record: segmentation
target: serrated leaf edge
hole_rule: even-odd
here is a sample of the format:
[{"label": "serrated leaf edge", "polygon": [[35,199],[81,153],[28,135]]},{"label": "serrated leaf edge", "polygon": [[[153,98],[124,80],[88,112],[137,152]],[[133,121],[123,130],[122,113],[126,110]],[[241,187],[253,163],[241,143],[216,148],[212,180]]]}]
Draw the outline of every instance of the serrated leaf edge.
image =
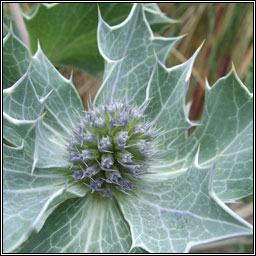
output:
[{"label": "serrated leaf edge", "polygon": [[8,40],[10,36],[13,36],[15,39],[16,40],[25,47],[29,52],[30,50],[26,44],[14,34],[12,25],[12,21],[10,21],[9,31],[8,32],[4,38],[3,39],[3,46],[7,40]]},{"label": "serrated leaf edge", "polygon": [[[117,64],[123,61],[126,57],[127,56],[123,56],[121,59],[117,60],[110,59],[110,58],[106,56],[100,46],[100,29],[102,24],[103,24],[111,31],[116,30],[123,27],[129,22],[133,15],[138,5],[142,6],[142,14],[144,22],[150,34],[150,38],[151,42],[159,40],[166,41],[171,40],[175,42],[183,38],[186,34],[181,36],[173,37],[155,37],[150,26],[146,18],[143,5],[142,4],[134,3],[130,12],[128,16],[124,21],[117,25],[111,26],[102,18],[99,6],[98,7],[98,17],[97,36],[98,48],[101,55],[106,62],[114,64],[111,68],[101,85],[101,86],[96,95],[94,99],[94,103],[98,101],[97,100],[106,83],[112,72],[115,68]],[[169,48],[166,52],[166,54],[165,59],[169,53],[170,48],[172,45],[170,42],[170,46]]]},{"label": "serrated leaf edge", "polygon": [[233,75],[234,75],[235,78],[240,86],[240,88],[244,90],[248,95],[249,96],[251,97],[249,98],[253,98],[253,92],[252,94],[249,90],[241,80],[238,75],[235,68],[234,64],[232,62],[232,66],[231,69],[227,75],[220,78],[211,86],[210,85],[206,77],[205,79],[206,87],[207,91],[209,91],[217,85],[220,81],[224,80]]}]

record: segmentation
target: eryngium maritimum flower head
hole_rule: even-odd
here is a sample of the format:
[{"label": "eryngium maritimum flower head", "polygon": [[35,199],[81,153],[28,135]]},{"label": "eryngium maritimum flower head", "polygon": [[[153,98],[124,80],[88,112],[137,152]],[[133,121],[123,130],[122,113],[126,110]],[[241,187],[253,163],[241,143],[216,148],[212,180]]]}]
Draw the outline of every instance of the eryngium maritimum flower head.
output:
[{"label": "eryngium maritimum flower head", "polygon": [[152,142],[156,137],[155,131],[153,129],[151,124],[146,123],[143,113],[143,108],[133,107],[129,107],[124,103],[116,102],[94,107],[90,104],[89,109],[81,121],[75,126],[67,148],[68,152],[68,157],[71,164],[72,176],[75,182],[81,182],[90,188],[92,192],[99,191],[103,197],[111,197],[114,190],[116,189],[124,193],[128,193],[134,189],[134,181],[140,179],[142,175],[146,173],[151,159],[154,154]]}]

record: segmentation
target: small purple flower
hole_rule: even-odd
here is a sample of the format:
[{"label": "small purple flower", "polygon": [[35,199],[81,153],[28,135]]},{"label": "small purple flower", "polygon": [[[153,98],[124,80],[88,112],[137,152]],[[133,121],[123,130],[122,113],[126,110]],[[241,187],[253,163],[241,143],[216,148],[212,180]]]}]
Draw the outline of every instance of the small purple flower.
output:
[{"label": "small purple flower", "polygon": [[92,165],[87,167],[86,170],[86,175],[91,178],[92,177],[99,173],[101,171],[100,167],[96,164],[95,163]]},{"label": "small purple flower", "polygon": [[97,177],[93,179],[91,177],[90,182],[90,186],[92,190],[92,192],[96,191],[100,191],[101,185],[103,184],[104,180],[100,179],[102,178]]},{"label": "small purple flower", "polygon": [[106,168],[110,168],[114,163],[114,159],[112,154],[104,154],[101,158],[101,165]]},{"label": "small purple flower", "polygon": [[93,150],[87,149],[83,150],[82,149],[82,154],[80,154],[80,157],[85,161],[91,160],[95,158],[95,156],[93,152],[91,151]]},{"label": "small purple flower", "polygon": [[129,114],[125,111],[123,111],[119,113],[117,117],[118,120],[121,126],[124,126],[126,130],[127,125],[129,121]]},{"label": "small purple flower", "polygon": [[97,117],[94,122],[94,126],[99,129],[102,129],[106,127],[106,123],[104,119],[100,117]]},{"label": "small purple flower", "polygon": [[75,170],[72,176],[74,178],[75,182],[77,182],[85,177],[85,173],[81,170]]},{"label": "small purple flower", "polygon": [[109,136],[105,136],[107,137],[102,137],[100,141],[98,141],[98,148],[100,152],[110,152],[109,149],[110,151],[113,147],[112,142],[111,144],[111,140]]},{"label": "small purple flower", "polygon": [[93,120],[95,120],[97,116],[97,112],[93,110],[89,111],[87,113],[86,119],[90,121],[91,123],[95,121]]},{"label": "small purple flower", "polygon": [[94,134],[88,130],[89,131],[85,131],[87,132],[83,134],[83,139],[85,143],[92,143],[96,141],[96,137],[95,134]]},{"label": "small purple flower", "polygon": [[121,174],[117,171],[113,171],[111,172],[107,172],[106,174],[106,178],[110,181],[114,183],[118,183],[119,180],[123,178],[122,177]]},{"label": "small purple flower", "polygon": [[133,154],[126,150],[121,150],[123,151],[119,151],[117,154],[117,160],[123,163],[131,163],[133,162],[132,157],[133,159]]},{"label": "small purple flower", "polygon": [[122,131],[118,132],[116,139],[116,143],[119,148],[125,148],[123,147],[127,144],[126,143],[129,139],[128,132],[126,131]]}]

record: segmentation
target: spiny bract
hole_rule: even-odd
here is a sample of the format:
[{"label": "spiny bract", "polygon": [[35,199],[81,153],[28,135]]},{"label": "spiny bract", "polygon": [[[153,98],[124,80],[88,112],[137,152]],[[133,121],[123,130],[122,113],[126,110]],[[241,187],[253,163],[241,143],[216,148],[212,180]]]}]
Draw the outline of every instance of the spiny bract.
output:
[{"label": "spiny bract", "polygon": [[67,148],[68,152],[68,159],[71,164],[72,176],[76,182],[82,182],[93,191],[99,191],[104,197],[111,197],[114,188],[125,193],[132,191],[135,186],[133,181],[141,178],[140,176],[146,173],[151,159],[154,154],[152,142],[157,136],[155,130],[153,130],[152,124],[146,123],[143,113],[146,105],[139,107],[129,107],[126,103],[116,102],[95,107],[90,103],[89,110],[85,112],[85,116],[79,122],[72,130],[72,134]]}]

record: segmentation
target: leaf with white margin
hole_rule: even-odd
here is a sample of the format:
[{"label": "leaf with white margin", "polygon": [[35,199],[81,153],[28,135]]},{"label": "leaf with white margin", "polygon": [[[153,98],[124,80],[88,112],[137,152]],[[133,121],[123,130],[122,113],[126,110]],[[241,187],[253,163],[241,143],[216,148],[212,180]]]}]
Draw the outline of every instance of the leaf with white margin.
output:
[{"label": "leaf with white margin", "polygon": [[[39,167],[68,166],[69,164],[66,160],[66,147],[67,143],[64,139],[68,139],[71,133],[71,127],[77,123],[77,117],[81,116],[83,112],[83,106],[80,98],[74,86],[71,81],[64,78],[46,58],[39,47],[38,51],[31,59],[31,63],[25,74],[13,85],[9,88],[4,90],[4,117],[8,117],[8,121],[5,120],[4,133],[4,138],[11,144],[15,146],[20,146],[23,138],[18,135],[20,127],[16,126],[17,122],[22,124],[22,122],[26,123],[36,119],[42,115],[42,110],[46,111],[44,117],[38,124],[34,141],[37,148],[31,147],[31,151],[37,151],[35,156],[37,159],[33,162]],[[25,147],[26,149],[26,140]]]},{"label": "leaf with white margin", "polygon": [[42,98],[46,95],[52,90],[53,90],[49,98],[46,103],[45,108],[49,115],[46,115],[45,119],[48,124],[54,128],[58,129],[58,133],[65,135],[70,135],[71,126],[77,123],[77,117],[81,117],[83,113],[84,109],[81,100],[75,87],[71,81],[63,77],[49,61],[46,57],[41,50],[40,46],[38,44],[38,49],[36,53],[32,58],[31,65],[30,77],[39,98]]},{"label": "leaf with white margin", "polygon": [[24,149],[28,155],[33,156],[33,162],[31,166],[31,174],[33,174],[36,167],[46,168],[53,167],[65,167],[69,166],[66,156],[65,141],[63,140],[60,144],[59,140],[60,136],[57,134],[53,133],[51,128],[46,128],[46,124],[42,121],[46,113],[46,112],[36,120],[21,120],[15,119],[9,116],[4,113],[3,123],[4,137],[7,143],[13,146],[19,146],[24,144]]},{"label": "leaf with white margin", "polygon": [[219,161],[214,182],[214,190],[221,199],[226,202],[231,202],[251,194],[252,192],[252,165],[253,161],[252,144],[252,95],[239,79],[234,69],[225,77],[218,80],[212,88],[207,84],[206,91],[205,106],[202,118],[196,130],[191,136],[187,137],[187,130],[194,125],[188,118],[185,113],[185,94],[194,61],[200,47],[189,60],[182,64],[168,69],[158,60],[147,88],[147,95],[146,100],[151,98],[147,108],[146,113],[148,120],[153,122],[162,131],[157,142],[157,147],[165,153],[162,156],[164,161],[158,161],[152,164],[150,171],[157,174],[148,176],[149,179],[164,178],[163,173],[170,176],[176,175],[186,170],[192,162],[198,146],[200,143],[201,151],[199,162],[204,165],[210,162],[218,156]]},{"label": "leaf with white margin", "polygon": [[35,120],[38,116],[42,114],[44,106],[38,97],[36,93],[30,78],[30,70],[28,69],[26,73],[12,86],[8,88],[3,91],[3,106],[5,114],[13,118],[23,120]]},{"label": "leaf with white margin", "polygon": [[23,147],[15,148],[3,145],[3,231],[3,250],[6,252],[11,252],[25,241],[33,231],[38,231],[42,226],[46,218],[56,206],[59,203],[73,197],[84,196],[87,191],[85,187],[82,191],[81,188],[75,187],[68,183],[70,173],[68,169],[57,168],[37,169],[35,174],[31,177],[31,166],[33,159],[25,152]]},{"label": "leaf with white margin", "polygon": [[99,195],[93,194],[87,194],[87,196],[83,198],[72,199],[67,201],[62,204],[50,215],[41,231],[35,236],[30,239],[18,252],[21,253],[72,253],[120,253],[129,251],[131,244],[131,237],[129,227],[127,223],[124,219],[115,200],[108,198],[103,198]]},{"label": "leaf with white margin", "polygon": [[104,21],[99,12],[98,37],[98,44],[99,50],[105,61],[105,65],[104,76],[102,85],[95,98],[94,104],[98,105],[105,101],[123,100],[124,99],[131,103],[135,102],[139,105],[144,101],[146,88],[155,62],[154,50],[156,52],[159,59],[164,62],[165,61],[169,51],[176,41],[182,37],[165,38],[161,37],[154,37],[150,27],[145,17],[145,13],[141,4],[134,4],[128,18],[120,24],[115,26],[110,26]]},{"label": "leaf with white margin", "polygon": [[192,246],[199,244],[206,243],[237,236],[252,234],[252,226],[237,215],[232,211],[220,200],[216,196],[212,188],[212,184],[215,166],[205,167],[199,167],[196,160],[194,165],[190,167],[187,171],[178,177],[159,182],[146,183],[140,183],[137,191],[129,197],[121,195],[117,198],[121,209],[130,226],[133,240],[132,247],[140,247],[150,252],[165,253],[181,253],[188,252]]},{"label": "leaf with white margin", "polygon": [[3,112],[3,129],[4,133],[3,135],[4,139],[8,142],[8,145],[11,144],[11,146],[16,147],[23,145],[25,150],[31,153],[34,152],[35,138],[35,131],[37,123],[41,120],[43,116],[42,116],[35,120],[23,120],[21,121],[13,118],[9,116]]},{"label": "leaf with white margin", "polygon": [[214,180],[214,190],[220,199],[226,202],[231,202],[251,194],[253,190],[253,140],[253,95],[238,78],[234,66],[228,75],[220,79],[210,88],[207,82],[206,91],[204,112],[200,124],[201,124],[192,135],[191,139],[200,142],[200,147],[201,151],[199,159],[199,164],[205,164],[218,156],[218,163]]},{"label": "leaf with white margin", "polygon": [[151,27],[154,31],[161,30],[162,27],[167,24],[180,22],[179,21],[174,19],[170,18],[163,13],[160,9],[156,3],[145,3],[144,6],[146,17]]},{"label": "leaf with white margin", "polygon": [[[152,122],[156,128],[160,130],[160,136],[158,137],[157,144],[158,149],[165,152],[160,156],[163,158],[169,158],[170,153],[174,154],[184,142],[187,138],[187,130],[194,125],[189,119],[185,117],[185,96],[188,86],[189,80],[194,62],[201,48],[202,44],[190,59],[184,63],[171,68],[167,69],[156,56],[156,62],[149,82],[147,87],[145,103],[149,100],[145,113],[149,121]],[[193,157],[196,152],[192,152]]]},{"label": "leaf with white margin", "polygon": [[[31,232],[40,230],[46,218],[58,204],[71,197],[84,196],[88,189],[84,186],[78,184],[72,185],[74,179],[70,179],[70,169],[61,167],[69,165],[64,157],[66,141],[62,138],[63,134],[69,135],[72,123],[79,114],[81,115],[83,109],[81,101],[74,87],[70,81],[63,78],[44,56],[40,49],[32,59],[28,69],[18,81],[10,87],[4,90],[3,95],[4,137],[13,147],[4,146],[4,251],[12,251],[28,238]],[[45,74],[39,74],[40,70],[47,72],[43,80],[41,77]],[[60,107],[56,109],[50,105],[53,102]],[[65,119],[72,120],[64,123],[63,125],[60,121]],[[47,79],[47,73],[51,74],[51,78]],[[65,92],[58,87],[65,87]],[[9,54],[4,57],[8,59]],[[14,54],[19,53],[14,50]],[[37,62],[42,60],[42,64]],[[50,97],[54,98],[49,101]],[[73,113],[77,113],[75,117]]]},{"label": "leaf with white margin", "polygon": [[[39,99],[32,82],[30,78],[30,67],[25,74],[11,87],[4,90],[3,95],[4,123],[4,137],[8,143],[17,147],[21,145],[24,140],[24,149],[32,155],[34,156],[33,166],[31,168],[32,173],[33,173],[35,166],[42,166],[42,163],[46,163],[46,165],[60,166],[67,165],[66,159],[64,161],[65,149],[65,142],[62,138],[62,143],[58,143],[58,140],[52,141],[52,132],[46,129],[45,128],[45,122],[43,126],[43,118],[47,113],[43,113],[45,102],[52,92],[50,91],[46,96],[41,99]],[[60,136],[56,136],[59,140],[60,140]]]},{"label": "leaf with white margin", "polygon": [[15,36],[11,27],[9,31],[3,40],[3,87],[4,89],[9,87],[19,79],[26,71],[30,62],[30,58],[29,51],[25,44],[16,36]]}]

